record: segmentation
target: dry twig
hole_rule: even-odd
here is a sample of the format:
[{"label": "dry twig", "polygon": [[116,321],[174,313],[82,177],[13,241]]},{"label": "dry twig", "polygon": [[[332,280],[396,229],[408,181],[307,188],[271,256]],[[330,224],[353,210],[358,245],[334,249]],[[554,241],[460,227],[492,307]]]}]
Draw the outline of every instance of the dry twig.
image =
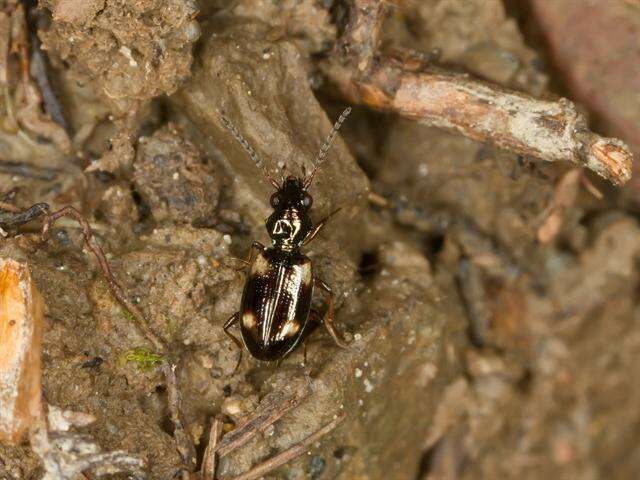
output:
[{"label": "dry twig", "polygon": [[208,444],[205,450],[201,470],[201,480],[215,480],[216,460],[216,450],[222,431],[223,421],[218,418],[214,418],[210,431]]},{"label": "dry twig", "polygon": [[56,169],[43,167],[39,167],[20,162],[0,160],[0,173],[5,173],[7,174],[42,180],[54,180],[58,172]]},{"label": "dry twig", "polygon": [[[14,208],[8,209],[3,208],[4,205],[0,205],[0,235],[4,231],[12,230],[37,218],[47,213],[49,206],[45,203],[37,203],[23,211]],[[5,206],[10,208],[10,205]]]},{"label": "dry twig", "polygon": [[[32,449],[42,460],[45,472],[43,480],[75,480],[83,472],[90,470],[98,477],[123,472],[130,472],[133,479],[146,478],[142,470],[144,466],[143,461],[122,451],[103,452],[100,447],[91,436],[75,433],[72,429],[76,427],[83,427],[90,424],[96,419],[92,416],[84,413],[61,410],[53,406],[49,406],[47,415],[42,411],[41,416],[30,432],[30,440]],[[93,478],[91,474],[84,473],[85,478]]]},{"label": "dry twig", "polygon": [[185,465],[189,471],[194,471],[196,466],[196,454],[194,445],[189,436],[186,428],[181,406],[182,402],[181,394],[175,372],[176,366],[170,363],[165,361],[162,366],[162,370],[166,380],[169,409],[174,428],[174,436],[176,440],[177,447]]},{"label": "dry twig", "polygon": [[212,451],[222,457],[223,456],[240,447],[250,440],[258,431],[263,431],[278,420],[286,413],[299,404],[308,392],[305,388],[304,392],[297,388],[293,394],[288,395],[280,391],[273,392],[263,399],[256,411],[239,427],[225,435],[220,442]]},{"label": "dry twig", "polygon": [[[324,72],[348,100],[378,110],[395,113],[427,125],[456,131],[476,141],[492,143],[501,148],[524,155],[529,155],[548,161],[568,161],[587,167],[615,184],[624,184],[631,176],[632,154],[624,143],[616,139],[602,137],[589,130],[585,119],[568,99],[550,100],[540,99],[475,80],[464,74],[446,72],[427,67],[422,57],[406,57],[374,55],[384,11],[378,0],[352,0],[350,21],[336,49],[339,54],[323,64]],[[345,51],[349,53],[346,62],[342,60]]]},{"label": "dry twig", "polygon": [[306,450],[308,446],[314,443],[333,430],[346,416],[343,412],[332,421],[302,441],[286,450],[270,458],[248,471],[233,478],[233,480],[255,480],[267,474],[277,468],[293,460],[303,454]]}]

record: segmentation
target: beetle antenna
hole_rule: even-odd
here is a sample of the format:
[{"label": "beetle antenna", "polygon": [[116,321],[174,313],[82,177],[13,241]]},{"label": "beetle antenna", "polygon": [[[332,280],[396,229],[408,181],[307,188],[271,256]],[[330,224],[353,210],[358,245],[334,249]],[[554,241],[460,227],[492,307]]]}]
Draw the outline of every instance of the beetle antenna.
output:
[{"label": "beetle antenna", "polygon": [[284,184],[285,182],[285,177],[287,168],[287,164],[285,162],[281,169],[281,184]]},{"label": "beetle antenna", "polygon": [[304,182],[305,189],[310,186],[319,167],[325,160],[335,137],[348,116],[351,112],[351,107],[347,107],[342,113],[333,126],[332,129],[321,146],[313,169],[311,173]]},{"label": "beetle antenna", "polygon": [[269,181],[277,190],[281,186],[273,179],[268,171],[263,164],[262,160],[248,142],[233,124],[232,122],[222,115],[220,115],[220,119],[224,127],[232,134],[235,139],[243,148],[259,169],[261,169]]}]

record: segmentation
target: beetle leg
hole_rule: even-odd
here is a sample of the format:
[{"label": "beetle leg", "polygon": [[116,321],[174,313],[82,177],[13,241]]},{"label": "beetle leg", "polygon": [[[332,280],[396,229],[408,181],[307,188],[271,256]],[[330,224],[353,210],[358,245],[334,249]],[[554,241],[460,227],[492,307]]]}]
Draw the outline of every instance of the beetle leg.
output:
[{"label": "beetle leg", "polygon": [[253,258],[255,250],[264,250],[266,247],[262,244],[260,242],[254,241],[253,242],[251,246],[246,260],[244,259],[239,258],[235,257],[227,257],[240,262],[241,262],[246,266],[250,266],[253,260]]},{"label": "beetle leg", "polygon": [[240,313],[236,312],[227,320],[223,327],[223,330],[228,337],[235,343],[239,350],[239,357],[233,373],[237,370],[239,366],[242,359],[243,349],[242,344],[238,338],[229,331],[229,328],[237,323],[239,319],[239,314]]},{"label": "beetle leg", "polygon": [[328,215],[319,221],[307,235],[302,243],[303,246],[307,244],[313,240],[321,230],[329,219],[342,208],[338,208],[332,212]]},{"label": "beetle leg", "polygon": [[252,248],[251,254],[253,254],[253,250],[264,250],[266,247],[261,243],[257,241],[253,241],[252,243],[251,250]]},{"label": "beetle leg", "polygon": [[309,318],[305,325],[301,334],[302,338],[301,340],[303,347],[303,364],[306,366],[308,363],[307,356],[307,352],[308,338],[311,333],[320,322],[320,316],[317,311],[312,309],[309,314]]},{"label": "beetle leg", "polygon": [[337,345],[342,348],[347,348],[348,344],[344,339],[341,333],[337,329],[334,324],[334,303],[332,290],[325,282],[314,276],[314,283],[326,292],[328,296],[328,308],[323,321],[325,327]]},{"label": "beetle leg", "polygon": [[264,245],[257,241],[253,241],[249,251],[248,259],[243,261],[248,265],[251,265],[253,261],[255,251],[258,250],[265,250],[266,247]]}]

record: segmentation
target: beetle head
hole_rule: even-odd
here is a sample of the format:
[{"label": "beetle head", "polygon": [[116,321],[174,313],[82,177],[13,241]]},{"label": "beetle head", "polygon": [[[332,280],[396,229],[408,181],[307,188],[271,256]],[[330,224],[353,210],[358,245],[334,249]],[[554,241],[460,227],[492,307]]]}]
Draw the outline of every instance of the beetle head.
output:
[{"label": "beetle head", "polygon": [[306,190],[302,179],[294,176],[289,176],[271,197],[270,202],[275,212],[266,220],[266,226],[270,236],[275,243],[284,247],[296,247],[300,245],[312,227],[308,212],[313,202],[312,198]]}]

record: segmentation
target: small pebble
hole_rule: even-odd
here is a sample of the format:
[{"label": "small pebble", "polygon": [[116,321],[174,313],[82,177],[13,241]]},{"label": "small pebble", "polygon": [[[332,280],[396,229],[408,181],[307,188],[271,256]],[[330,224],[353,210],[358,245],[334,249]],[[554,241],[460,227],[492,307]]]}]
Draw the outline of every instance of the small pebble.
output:
[{"label": "small pebble", "polygon": [[365,392],[367,393],[371,393],[373,389],[374,388],[372,383],[368,380],[370,379],[365,378],[363,381],[365,386]]},{"label": "small pebble", "polygon": [[224,401],[223,408],[224,413],[232,416],[237,415],[242,411],[240,401],[238,398],[231,398],[231,397]]}]

